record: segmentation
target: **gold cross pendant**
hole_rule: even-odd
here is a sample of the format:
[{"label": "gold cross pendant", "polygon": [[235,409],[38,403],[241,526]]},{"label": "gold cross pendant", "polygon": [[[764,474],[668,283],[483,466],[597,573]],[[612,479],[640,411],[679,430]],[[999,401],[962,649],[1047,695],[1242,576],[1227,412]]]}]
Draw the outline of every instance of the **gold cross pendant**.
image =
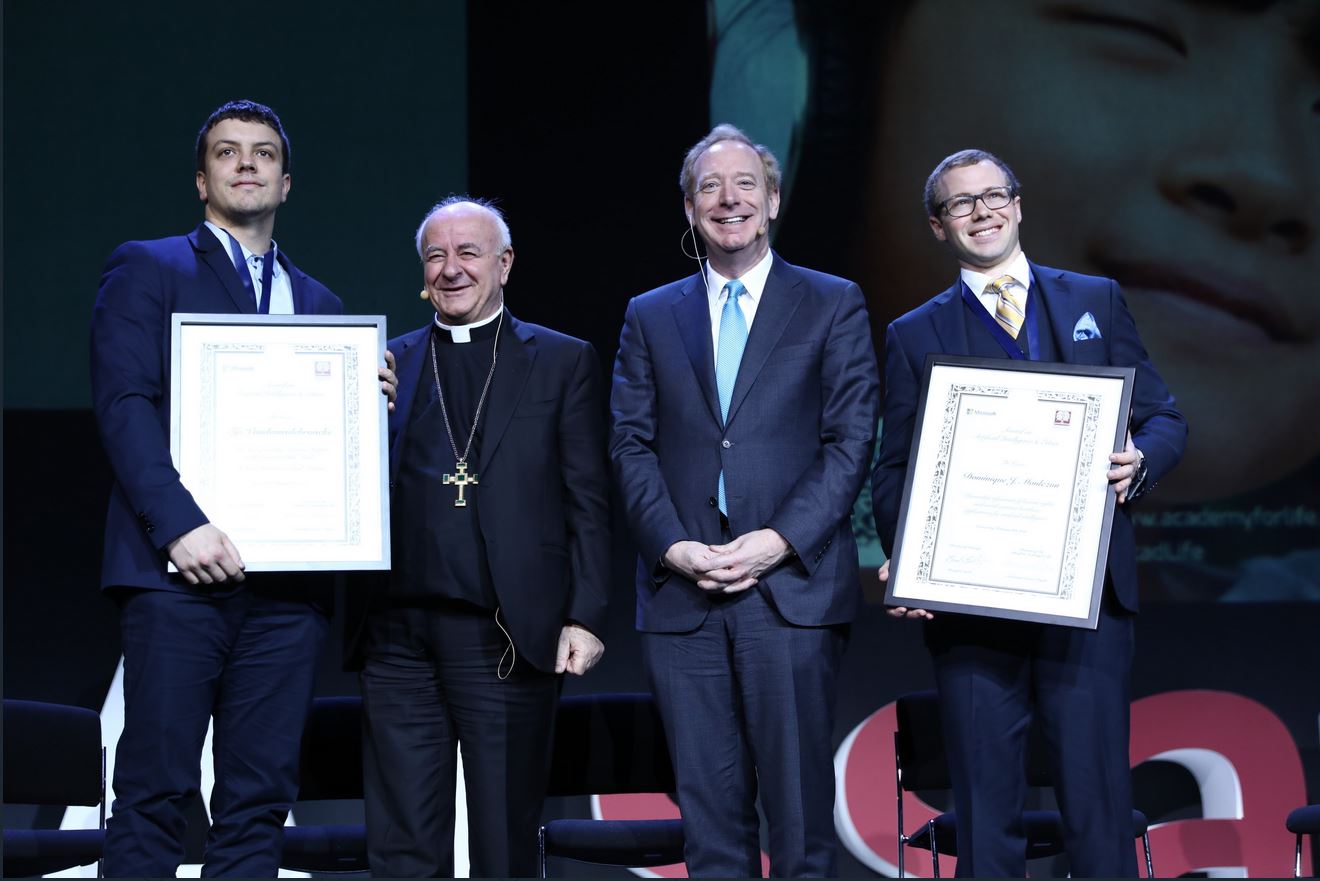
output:
[{"label": "gold cross pendant", "polygon": [[446,485],[452,484],[457,486],[457,497],[454,503],[454,507],[466,507],[468,503],[464,494],[465,488],[470,485],[474,486],[478,485],[477,474],[467,474],[467,461],[459,460],[456,464],[456,475],[442,474],[442,482]]}]

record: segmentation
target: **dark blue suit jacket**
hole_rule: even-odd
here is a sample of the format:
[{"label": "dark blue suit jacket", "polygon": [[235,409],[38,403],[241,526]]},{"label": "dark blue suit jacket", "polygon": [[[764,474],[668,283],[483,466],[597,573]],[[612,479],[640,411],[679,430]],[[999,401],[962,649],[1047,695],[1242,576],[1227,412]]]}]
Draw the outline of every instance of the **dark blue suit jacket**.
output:
[{"label": "dark blue suit jacket", "polygon": [[611,453],[620,490],[639,553],[637,627],[647,632],[684,632],[701,625],[711,605],[705,593],[684,577],[658,567],[660,559],[673,542],[687,539],[719,544],[723,541],[714,499],[721,469],[726,475],[730,526],[734,536],[771,526],[788,541],[797,555],[766,575],[761,582],[781,615],[794,624],[816,626],[852,621],[861,599],[857,554],[849,516],[871,458],[877,417],[878,375],[862,291],[850,281],[790,265],[776,254],[749,336],[732,395],[727,429],[722,423],[717,392],[707,291],[699,274],[636,297],[628,306],[613,380]]},{"label": "dark blue suit jacket", "polygon": [[[1031,295],[1044,299],[1051,324],[1040,331],[1049,333],[1063,363],[1135,367],[1131,425],[1134,445],[1144,453],[1148,471],[1141,492],[1149,491],[1180,459],[1188,429],[1166,385],[1149,360],[1117,283],[1110,279],[1088,276],[1032,264]],[[928,302],[894,321],[888,328],[886,342],[886,390],[880,454],[872,478],[873,507],[880,540],[886,553],[892,553],[925,360],[928,353],[1007,357],[1002,349],[991,340],[979,348],[969,342],[967,309],[960,280]],[[1115,509],[1107,566],[1118,602],[1129,611],[1137,612],[1138,598],[1133,527],[1126,504]],[[1095,338],[1074,341],[1074,325],[1089,311],[1101,334]]]},{"label": "dark blue suit jacket", "polygon": [[[227,247],[203,224],[186,236],[124,243],[112,253],[104,270],[91,324],[91,375],[93,407],[105,450],[116,478],[107,515],[102,587],[131,587],[225,595],[210,586],[190,587],[181,576],[166,573],[166,545],[209,520],[182,483],[171,459],[169,429],[170,420],[171,320],[172,313],[256,313],[255,303],[238,276]],[[290,278],[296,314],[341,314],[342,302],[324,286],[296,268],[281,249],[278,260]]]},{"label": "dark blue suit jacket", "polygon": [[[553,672],[561,626],[572,619],[600,637],[604,636],[610,562],[609,468],[605,453],[605,421],[601,366],[590,344],[537,325],[521,322],[506,313],[496,365],[484,411],[480,459],[473,471],[478,477],[476,510],[497,598],[517,650],[538,669]],[[416,438],[408,436],[409,419],[420,382],[430,382],[429,324],[388,343],[396,358],[398,397],[389,421],[392,489],[407,443],[448,443],[444,437]]]}]

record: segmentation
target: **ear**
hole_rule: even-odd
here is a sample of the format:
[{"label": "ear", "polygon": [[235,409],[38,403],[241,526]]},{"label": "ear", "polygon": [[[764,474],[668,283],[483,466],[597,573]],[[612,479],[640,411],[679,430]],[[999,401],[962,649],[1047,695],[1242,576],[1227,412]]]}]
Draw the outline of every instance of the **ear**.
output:
[{"label": "ear", "polygon": [[778,215],[780,204],[780,193],[777,189],[769,193],[768,215],[770,220],[776,220]]},{"label": "ear", "polygon": [[507,284],[514,258],[514,252],[511,246],[504,250],[500,256],[500,286]]},{"label": "ear", "polygon": [[938,241],[943,242],[947,241],[947,235],[941,222],[937,217],[933,216],[927,218],[934,236]]},{"label": "ear", "polygon": [[1016,195],[1014,198],[1014,209],[1016,213],[1016,219],[1019,224],[1022,222],[1021,197]]},{"label": "ear", "polygon": [[687,220],[690,226],[694,224],[694,203],[690,197],[684,197],[684,209]]},{"label": "ear", "polygon": [[281,203],[286,201],[291,188],[291,175],[285,173],[282,177],[282,190]]},{"label": "ear", "polygon": [[196,185],[198,192],[199,200],[204,203],[208,201],[206,182],[206,174],[202,171],[196,172]]}]

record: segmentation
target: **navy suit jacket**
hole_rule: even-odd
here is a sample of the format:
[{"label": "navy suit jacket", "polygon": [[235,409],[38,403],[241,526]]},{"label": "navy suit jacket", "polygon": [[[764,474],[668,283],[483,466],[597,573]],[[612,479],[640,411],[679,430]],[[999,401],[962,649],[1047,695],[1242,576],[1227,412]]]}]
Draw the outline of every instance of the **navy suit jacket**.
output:
[{"label": "navy suit jacket", "polygon": [[[130,587],[204,593],[216,597],[238,590],[219,591],[206,584],[193,588],[179,575],[166,573],[166,545],[209,520],[180,480],[170,454],[171,314],[176,313],[257,313],[253,297],[241,283],[227,247],[203,224],[188,235],[124,243],[111,254],[103,273],[91,323],[91,378],[93,406],[103,444],[116,480],[109,503],[101,587]],[[341,314],[342,302],[324,286],[296,268],[281,249],[278,260],[290,278],[296,314]]]},{"label": "navy suit jacket", "polygon": [[[1032,263],[1030,295],[1044,298],[1050,326],[1046,328],[1063,363],[1135,367],[1131,422],[1134,445],[1144,454],[1148,473],[1138,495],[1148,492],[1176,464],[1184,448],[1188,428],[1167,387],[1149,359],[1116,281],[1053,269]],[[872,477],[873,508],[881,542],[886,553],[892,553],[925,360],[928,353],[1008,357],[992,339],[980,347],[969,345],[968,316],[960,278],[952,287],[890,324],[886,339],[886,386],[880,454]],[[1108,570],[1118,602],[1132,613],[1138,609],[1135,544],[1128,502],[1116,508],[1108,556]],[[1074,341],[1074,325],[1089,311],[1100,333],[1099,337]]]},{"label": "navy suit jacket", "polygon": [[785,263],[776,253],[750,332],[732,395],[727,426],[723,425],[716,387],[711,322],[704,278],[698,274],[635,297],[627,308],[612,388],[612,456],[619,488],[639,552],[637,628],[650,632],[684,632],[701,625],[711,605],[707,595],[688,579],[659,566],[664,553],[677,540],[723,543],[715,498],[721,469],[725,472],[730,527],[734,536],[768,526],[784,536],[796,554],[760,580],[780,614],[793,624],[816,626],[852,621],[861,601],[857,554],[849,517],[871,457],[877,418],[878,375],[863,295],[856,283]]},{"label": "navy suit jacket", "polygon": [[[571,620],[604,637],[610,558],[609,468],[605,452],[605,418],[601,366],[590,344],[538,325],[522,322],[506,313],[496,365],[484,410],[480,459],[473,471],[478,478],[476,511],[496,594],[514,644],[523,657],[542,671],[553,672],[561,628]],[[428,325],[390,341],[389,348],[396,355],[397,401],[389,420],[391,489],[408,442],[449,443],[445,437],[413,438],[407,431],[418,385],[431,377]],[[360,646],[350,646],[350,658]]]}]

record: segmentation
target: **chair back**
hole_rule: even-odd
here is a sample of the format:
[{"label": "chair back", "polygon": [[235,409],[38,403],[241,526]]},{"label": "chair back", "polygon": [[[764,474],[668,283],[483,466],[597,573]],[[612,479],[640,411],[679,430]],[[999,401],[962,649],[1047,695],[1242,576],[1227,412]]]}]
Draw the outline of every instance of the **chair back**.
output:
[{"label": "chair back", "polygon": [[677,786],[660,716],[651,696],[642,692],[572,696],[561,699],[557,713],[551,775],[547,795],[554,796],[624,793],[673,792]]},{"label": "chair back", "polygon": [[[952,788],[948,767],[937,692],[930,690],[903,695],[896,701],[897,727],[895,738],[896,753],[902,769],[902,786],[904,790],[943,790]],[[1035,787],[1052,787],[1052,776],[1046,743],[1037,725],[1033,725],[1028,735],[1027,753],[1024,771],[1028,785]]]},{"label": "chair back", "polygon": [[305,726],[300,755],[300,785],[298,799],[302,801],[320,800],[359,799],[363,798],[362,733],[362,699],[355,696],[317,697],[313,702]]},{"label": "chair back", "polygon": [[3,785],[4,802],[11,804],[96,806],[101,803],[104,793],[104,772],[101,728],[99,714],[87,708],[32,701],[6,699],[3,703],[4,718]]},{"label": "chair back", "polygon": [[105,755],[98,713],[82,707],[23,700],[3,701],[4,748],[3,753],[3,797],[5,803],[44,806],[86,806],[99,808],[96,829],[4,828],[3,873],[6,877],[38,876],[99,862],[103,854],[105,819]]},{"label": "chair back", "polygon": [[[305,725],[300,756],[299,801],[360,800],[363,796],[362,735],[362,700],[356,695],[314,698]],[[353,822],[334,824],[303,824],[285,827],[280,867],[317,874],[360,873],[368,870],[365,823]],[[299,817],[299,809],[295,807],[294,816]]]}]

